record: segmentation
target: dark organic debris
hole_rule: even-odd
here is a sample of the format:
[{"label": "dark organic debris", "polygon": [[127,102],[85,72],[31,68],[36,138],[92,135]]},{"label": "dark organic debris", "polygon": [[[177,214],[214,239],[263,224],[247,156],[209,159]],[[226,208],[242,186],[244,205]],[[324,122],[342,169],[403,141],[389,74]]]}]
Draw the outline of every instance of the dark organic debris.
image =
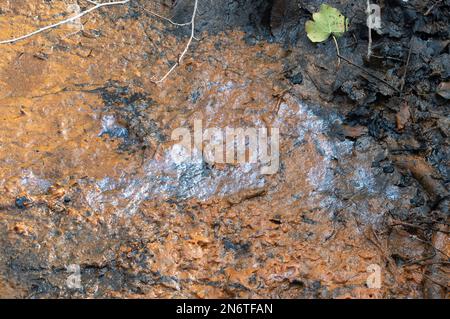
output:
[{"label": "dark organic debris", "polygon": [[21,196],[16,198],[15,203],[16,207],[20,209],[24,209],[28,207],[32,202],[29,198],[25,196]]}]

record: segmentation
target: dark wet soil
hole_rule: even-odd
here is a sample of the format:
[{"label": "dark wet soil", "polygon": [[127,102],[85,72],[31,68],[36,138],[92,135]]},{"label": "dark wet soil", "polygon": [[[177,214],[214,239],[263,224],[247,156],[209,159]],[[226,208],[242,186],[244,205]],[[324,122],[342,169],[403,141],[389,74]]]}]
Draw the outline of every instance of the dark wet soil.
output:
[{"label": "dark wet soil", "polygon": [[[125,6],[103,9],[82,20],[84,25],[71,24],[12,45],[2,45],[0,65],[0,297],[31,298],[118,298],[389,298],[393,297],[428,298],[448,297],[449,275],[449,116],[448,85],[450,74],[449,1],[380,1],[383,29],[373,32],[373,55],[367,59],[368,34],[364,1],[328,1],[350,19],[349,31],[338,40],[343,58],[339,65],[334,42],[314,45],[307,38],[303,26],[319,8],[321,0],[200,1],[195,40],[182,64],[164,83],[156,85],[151,80],[160,77],[175,63],[187,40],[189,27],[177,28],[148,14],[143,7],[183,23],[190,18],[194,1],[160,1],[152,5],[136,0]],[[193,128],[194,120],[201,120],[204,127],[278,127],[280,131],[280,169],[274,175],[261,175],[258,165],[213,164],[202,161],[178,165],[171,156],[171,134],[177,127]],[[15,1],[0,5],[1,40],[22,34],[62,18],[61,12],[68,12],[67,1]],[[366,284],[374,265],[380,269],[381,285],[378,289]],[[80,287],[70,286],[71,264],[80,266]]]}]

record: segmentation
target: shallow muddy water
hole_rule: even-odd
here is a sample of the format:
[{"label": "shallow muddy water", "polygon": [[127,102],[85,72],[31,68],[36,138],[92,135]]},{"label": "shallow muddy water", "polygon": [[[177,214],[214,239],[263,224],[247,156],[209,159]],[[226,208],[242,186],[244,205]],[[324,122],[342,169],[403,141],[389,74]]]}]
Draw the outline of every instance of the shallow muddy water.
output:
[{"label": "shallow muddy water", "polygon": [[[79,32],[79,25],[69,25],[13,45],[1,46],[0,77],[0,297],[155,297],[348,298],[423,297],[422,265],[399,267],[398,260],[419,260],[427,254],[427,244],[399,230],[385,231],[386,213],[410,210],[417,184],[399,187],[401,175],[378,163],[386,158],[385,150],[368,134],[355,139],[336,134],[345,128],[342,116],[330,102],[321,101],[317,90],[310,80],[294,85],[284,78],[286,50],[278,44],[262,41],[251,45],[242,31],[228,31],[214,35],[199,33],[184,61],[164,83],[156,85],[150,80],[164,74],[177,57],[187,39],[176,37],[168,25],[144,16],[130,17],[126,8],[116,7],[91,16]],[[171,133],[180,126],[192,130],[195,120],[201,120],[204,128],[254,128],[275,127],[280,129],[280,165],[275,174],[261,175],[260,164],[213,164],[200,157],[189,163],[179,163],[173,158]],[[29,31],[30,12],[41,12],[39,21],[55,20],[58,12],[66,11],[62,2],[46,5],[36,1],[9,2],[0,19],[1,39]],[[81,286],[74,288],[67,284],[67,265],[80,265]],[[381,287],[367,287],[367,281],[374,266],[381,275]],[[448,244],[441,249],[448,252]]]}]

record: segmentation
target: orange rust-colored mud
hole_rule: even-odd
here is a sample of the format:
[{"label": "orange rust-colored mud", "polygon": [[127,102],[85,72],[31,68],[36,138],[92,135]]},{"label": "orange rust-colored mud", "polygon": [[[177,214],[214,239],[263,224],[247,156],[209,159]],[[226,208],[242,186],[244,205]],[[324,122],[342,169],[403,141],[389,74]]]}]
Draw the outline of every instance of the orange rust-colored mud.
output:
[{"label": "orange rust-colored mud", "polygon": [[[185,40],[174,37],[161,22],[141,17],[137,19],[118,19],[126,9],[117,7],[93,14],[85,23],[83,33],[66,26],[13,45],[1,46],[0,77],[0,233],[0,297],[128,297],[211,298],[215,297],[286,298],[351,298],[422,297],[423,265],[419,262],[400,268],[393,259],[394,254],[408,260],[421,260],[426,252],[426,245],[405,233],[386,230],[382,214],[391,209],[402,209],[411,198],[399,189],[385,189],[372,171],[371,164],[378,152],[375,143],[367,136],[366,145],[332,139],[325,127],[339,121],[339,116],[321,117],[329,112],[327,102],[317,106],[317,92],[310,81],[296,86],[288,93],[282,93],[291,87],[283,78],[283,47],[263,42],[250,47],[243,39],[243,33],[236,31],[215,35],[199,34],[183,64],[162,84],[156,85],[150,81],[163,75],[182,49]],[[195,119],[202,119],[204,127],[280,127],[281,168],[275,175],[260,176],[258,168],[227,165],[213,165],[200,175],[194,172],[188,184],[182,179],[192,171],[172,167],[170,162],[171,132],[178,127],[192,128]],[[65,10],[62,1],[52,7],[34,6],[38,1],[14,1],[0,20],[2,39],[28,31],[31,20],[21,15],[27,12],[42,12],[41,21],[54,21],[55,14]],[[68,288],[66,266],[80,264],[82,289]],[[369,288],[366,283],[369,265],[380,265],[381,288]],[[127,130],[127,137],[104,134],[107,118],[118,128]],[[448,242],[444,252],[450,253]],[[301,99],[308,98],[311,106]]]}]

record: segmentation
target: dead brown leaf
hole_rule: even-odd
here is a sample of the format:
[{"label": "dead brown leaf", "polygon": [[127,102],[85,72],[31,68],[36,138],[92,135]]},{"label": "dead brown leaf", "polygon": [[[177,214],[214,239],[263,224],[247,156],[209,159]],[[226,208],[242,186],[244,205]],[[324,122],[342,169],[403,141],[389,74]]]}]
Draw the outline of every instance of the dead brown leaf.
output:
[{"label": "dead brown leaf", "polygon": [[442,97],[446,99],[450,99],[450,82],[443,82],[438,86],[437,90],[437,94],[438,94]]},{"label": "dead brown leaf", "polygon": [[361,136],[367,133],[368,131],[367,127],[361,126],[353,126],[343,125],[342,127],[343,133],[345,137],[356,138]]},{"label": "dead brown leaf", "polygon": [[399,111],[396,116],[396,121],[397,129],[400,131],[402,131],[405,127],[408,122],[409,122],[411,115],[408,103],[407,104],[406,102],[402,104]]}]

